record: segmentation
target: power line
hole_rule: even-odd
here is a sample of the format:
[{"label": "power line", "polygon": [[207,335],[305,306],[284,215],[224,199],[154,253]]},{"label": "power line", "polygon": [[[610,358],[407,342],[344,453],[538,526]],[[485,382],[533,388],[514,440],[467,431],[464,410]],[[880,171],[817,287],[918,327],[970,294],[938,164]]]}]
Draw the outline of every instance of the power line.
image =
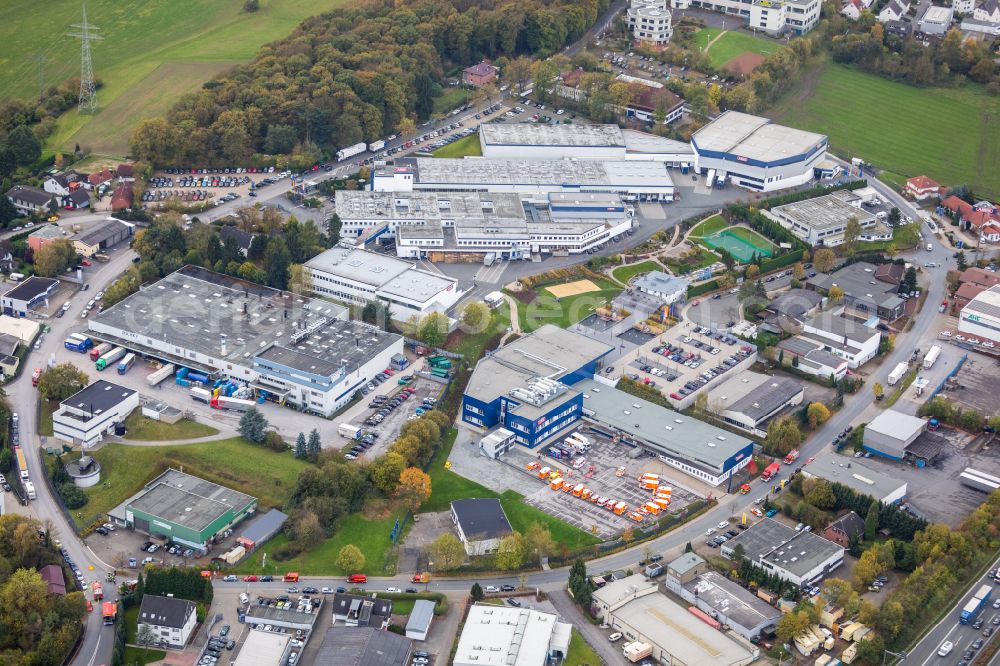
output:
[{"label": "power line", "polygon": [[102,40],[102,37],[91,32],[100,29],[88,23],[85,4],[83,10],[83,22],[79,24],[74,24],[70,27],[77,28],[79,32],[70,32],[68,36],[81,39],[81,72],[79,102],[79,112],[94,114],[97,108],[96,90],[93,73],[90,41],[95,40]]}]

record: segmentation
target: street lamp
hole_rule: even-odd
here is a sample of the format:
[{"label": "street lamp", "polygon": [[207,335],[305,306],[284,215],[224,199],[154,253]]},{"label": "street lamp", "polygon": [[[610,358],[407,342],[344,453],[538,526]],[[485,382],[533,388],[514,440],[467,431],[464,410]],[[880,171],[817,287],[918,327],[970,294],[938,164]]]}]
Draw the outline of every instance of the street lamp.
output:
[{"label": "street lamp", "polygon": [[885,666],[886,662],[886,655],[891,655],[900,659],[905,662],[905,661],[908,656],[906,652],[895,652],[885,649],[883,653],[882,666]]}]

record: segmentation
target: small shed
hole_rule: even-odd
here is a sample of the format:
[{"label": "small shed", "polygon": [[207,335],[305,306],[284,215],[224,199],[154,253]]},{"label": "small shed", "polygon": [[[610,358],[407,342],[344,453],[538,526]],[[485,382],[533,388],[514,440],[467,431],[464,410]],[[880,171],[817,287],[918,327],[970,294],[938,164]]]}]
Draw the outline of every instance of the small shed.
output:
[{"label": "small shed", "polygon": [[405,632],[406,637],[415,640],[422,641],[426,640],[433,618],[434,610],[434,602],[423,599],[414,601],[414,605],[406,625]]},{"label": "small shed", "polygon": [[245,548],[247,552],[251,552],[277,534],[282,528],[288,516],[279,510],[272,509],[266,513],[260,516],[249,524],[241,536],[237,538],[237,543]]}]

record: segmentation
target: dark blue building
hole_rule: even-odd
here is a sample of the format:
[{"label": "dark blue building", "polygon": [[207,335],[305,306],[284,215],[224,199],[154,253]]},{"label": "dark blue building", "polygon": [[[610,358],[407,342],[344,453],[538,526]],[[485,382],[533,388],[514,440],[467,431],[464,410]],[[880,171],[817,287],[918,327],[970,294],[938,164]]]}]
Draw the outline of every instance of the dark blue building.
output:
[{"label": "dark blue building", "polygon": [[552,325],[545,325],[531,334],[517,340],[480,360],[469,382],[463,399],[462,420],[468,424],[488,430],[500,426],[510,430],[521,445],[531,448],[583,417],[583,394],[573,389],[574,384],[593,377],[603,358],[613,350],[612,346]]}]

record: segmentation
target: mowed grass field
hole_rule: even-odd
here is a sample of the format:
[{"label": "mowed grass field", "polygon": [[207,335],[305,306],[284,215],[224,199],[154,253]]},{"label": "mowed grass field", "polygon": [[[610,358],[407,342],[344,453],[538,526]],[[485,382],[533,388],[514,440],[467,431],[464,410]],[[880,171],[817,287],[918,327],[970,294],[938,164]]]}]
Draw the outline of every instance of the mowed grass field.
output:
[{"label": "mowed grass field", "polygon": [[456,158],[470,156],[481,156],[482,154],[479,134],[477,133],[462,138],[434,151],[432,156],[440,158]]},{"label": "mowed grass field", "polygon": [[[94,74],[104,83],[98,94],[99,111],[94,117],[80,116],[74,111],[64,115],[47,147],[53,150],[75,142],[74,134],[87,124],[109,124],[109,129],[94,128],[84,138],[117,137],[114,149],[123,152],[127,147],[128,134],[119,128],[130,127],[141,118],[161,113],[180,94],[198,89],[204,81],[233,63],[251,60],[261,45],[288,35],[304,18],[331,10],[347,0],[262,0],[260,12],[249,14],[242,10],[243,0],[151,0],[121,3],[110,0],[90,0],[87,4],[88,19],[103,39],[92,44]],[[81,3],[71,0],[52,0],[44,5],[44,20],[40,19],[38,4],[27,0],[9,0],[0,4],[0,97],[28,98],[38,94],[37,66],[33,59],[37,54],[45,59],[44,78],[47,85],[59,83],[80,72],[80,43],[75,39],[62,36],[82,20]],[[167,81],[159,80],[166,73],[157,69],[163,64],[180,62],[214,64],[180,73],[167,71]],[[130,116],[122,116],[124,110],[113,103],[126,92],[133,98],[128,101]]]},{"label": "mowed grass field", "polygon": [[861,157],[877,166],[906,177],[926,175],[946,185],[967,184],[982,198],[1000,197],[1000,98],[988,96],[980,86],[967,83],[959,89],[917,88],[891,81],[841,65],[827,64],[767,114],[793,127],[828,134],[832,150],[843,158]]},{"label": "mowed grass field", "polygon": [[[777,43],[741,32],[735,31],[726,31],[710,48],[708,52],[712,64],[717,67],[721,67],[734,58],[746,52],[751,52],[766,55],[779,48]],[[695,42],[699,48],[704,49],[714,39],[722,33],[721,28],[702,28],[696,32],[694,36]]]},{"label": "mowed grass field", "polygon": [[574,295],[559,299],[554,296],[543,286],[535,289],[537,296],[531,304],[519,303],[518,316],[522,332],[530,332],[548,323],[554,324],[562,328],[566,328],[582,320],[594,312],[596,308],[610,304],[611,300],[622,291],[622,287],[609,280],[601,279],[592,279],[600,290]]}]

